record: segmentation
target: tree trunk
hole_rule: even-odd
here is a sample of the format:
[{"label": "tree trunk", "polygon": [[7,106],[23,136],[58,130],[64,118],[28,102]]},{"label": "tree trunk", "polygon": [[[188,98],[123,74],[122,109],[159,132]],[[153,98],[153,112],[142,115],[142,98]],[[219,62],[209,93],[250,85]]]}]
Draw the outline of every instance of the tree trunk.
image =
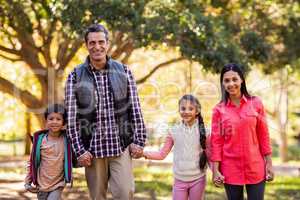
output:
[{"label": "tree trunk", "polygon": [[287,135],[288,115],[288,74],[286,69],[285,68],[281,70],[280,77],[280,93],[278,105],[278,124],[280,136],[279,147],[279,152],[280,158],[282,162],[287,162],[288,160],[288,148]]},{"label": "tree trunk", "polygon": [[26,129],[25,144],[25,149],[24,153],[25,155],[29,155],[30,153],[31,147],[30,149],[31,145],[31,117],[29,113],[27,112],[25,113]]},{"label": "tree trunk", "polygon": [[[33,116],[28,112],[25,113],[26,129],[25,144],[25,148],[24,155],[29,155],[31,151],[32,137],[33,131],[31,127],[32,123],[31,117]],[[40,128],[43,128],[44,126],[44,121],[43,116],[42,114],[34,113],[38,121]]]},{"label": "tree trunk", "polygon": [[192,85],[192,63],[190,60],[187,68],[185,68],[185,78],[186,80],[185,93],[189,93],[188,94],[192,93],[193,86]]},{"label": "tree trunk", "polygon": [[65,83],[63,81],[63,71],[59,71],[58,73],[57,71],[56,78],[55,94],[56,98],[56,103],[62,103],[63,105],[64,101],[64,91]]},{"label": "tree trunk", "polygon": [[62,82],[63,80],[63,71],[61,70],[57,70],[53,67],[50,67],[49,66],[47,76],[48,74],[47,81],[48,79],[47,91],[44,96],[44,103],[45,109],[48,105],[52,104],[57,103],[63,103],[64,95],[64,83]]},{"label": "tree trunk", "polygon": [[43,93],[41,101],[41,107],[36,109],[32,109],[25,113],[26,127],[25,148],[25,155],[30,155],[31,138],[33,131],[31,128],[31,114],[35,114],[33,115],[37,118],[40,128],[42,129],[45,127],[44,122],[45,122],[44,117],[44,112],[48,105],[55,103],[62,103],[63,101],[63,86],[62,82],[63,76],[63,71],[58,71],[57,69],[56,71],[54,67],[49,67],[47,70],[47,86],[45,87],[46,91],[42,91]]},{"label": "tree trunk", "polygon": [[55,67],[48,67],[48,88],[47,97],[47,101],[45,106],[50,105],[48,104],[52,104],[56,102],[56,90],[57,92],[56,87],[57,83],[56,82],[56,72],[54,68]]}]

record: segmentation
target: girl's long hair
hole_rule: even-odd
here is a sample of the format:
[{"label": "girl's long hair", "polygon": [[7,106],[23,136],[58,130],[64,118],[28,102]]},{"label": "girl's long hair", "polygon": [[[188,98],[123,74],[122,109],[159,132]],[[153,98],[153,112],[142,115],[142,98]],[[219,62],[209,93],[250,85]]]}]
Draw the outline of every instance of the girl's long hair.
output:
[{"label": "girl's long hair", "polygon": [[202,115],[201,114],[201,105],[197,98],[194,96],[190,94],[185,94],[179,101],[179,107],[183,100],[185,100],[189,101],[196,106],[198,113],[197,115],[199,132],[200,136],[200,144],[203,151],[200,155],[199,166],[202,171],[205,167],[207,163],[206,147],[206,131]]},{"label": "girl's long hair", "polygon": [[242,81],[241,86],[241,94],[245,96],[247,98],[251,98],[252,96],[248,93],[245,80],[244,74],[241,66],[235,63],[228,63],[230,64],[226,64],[223,68],[220,75],[220,83],[222,95],[221,103],[222,102],[228,103],[227,102],[229,98],[229,95],[227,91],[225,89],[223,85],[223,78],[225,73],[229,71],[232,71],[237,72],[240,77]]}]

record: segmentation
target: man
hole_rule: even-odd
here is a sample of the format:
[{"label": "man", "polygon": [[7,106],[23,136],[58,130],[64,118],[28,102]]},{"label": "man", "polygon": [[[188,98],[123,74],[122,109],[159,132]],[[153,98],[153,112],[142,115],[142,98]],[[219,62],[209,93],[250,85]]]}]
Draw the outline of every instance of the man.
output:
[{"label": "man", "polygon": [[108,32],[104,26],[95,24],[91,26],[86,30],[85,37],[85,44],[88,51],[89,55],[84,63],[76,67],[69,75],[66,83],[65,96],[65,100],[67,111],[67,132],[70,139],[79,165],[85,167],[85,174],[91,199],[103,200],[106,199],[107,188],[109,182],[113,199],[127,200],[133,198],[133,191],[134,185],[131,155],[134,159],[142,156],[146,137],[146,131],[137,94],[136,84],[131,72],[126,66],[114,60],[107,55],[109,45]]}]

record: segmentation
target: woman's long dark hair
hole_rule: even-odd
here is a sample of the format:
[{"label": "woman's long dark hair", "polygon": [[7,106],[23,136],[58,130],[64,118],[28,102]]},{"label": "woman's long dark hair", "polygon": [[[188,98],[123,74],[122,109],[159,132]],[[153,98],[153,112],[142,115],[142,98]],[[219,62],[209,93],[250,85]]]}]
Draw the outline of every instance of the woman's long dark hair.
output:
[{"label": "woman's long dark hair", "polygon": [[227,103],[229,96],[228,92],[225,89],[223,85],[223,78],[225,73],[229,71],[232,71],[237,72],[240,77],[242,81],[241,86],[241,94],[245,96],[247,98],[251,98],[252,96],[248,93],[245,80],[243,70],[242,72],[242,67],[235,63],[229,63],[224,66],[221,72],[220,79],[220,83],[222,95],[221,102],[223,102]]},{"label": "woman's long dark hair", "polygon": [[179,107],[183,100],[185,100],[189,101],[196,106],[198,112],[197,116],[199,125],[200,143],[201,147],[203,150],[203,151],[200,155],[199,166],[202,171],[205,167],[207,163],[206,147],[206,131],[203,119],[201,113],[201,105],[197,98],[192,95],[188,94],[185,94],[179,101]]}]

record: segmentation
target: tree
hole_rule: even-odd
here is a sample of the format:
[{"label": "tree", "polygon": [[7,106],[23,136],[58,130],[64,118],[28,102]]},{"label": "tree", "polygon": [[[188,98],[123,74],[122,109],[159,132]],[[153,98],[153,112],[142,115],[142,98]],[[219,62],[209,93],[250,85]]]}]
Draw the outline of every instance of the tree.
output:
[{"label": "tree", "polygon": [[[264,1],[250,0],[252,1],[241,1],[237,2],[227,1],[222,1],[222,4],[218,1],[212,1],[217,3],[213,4],[215,7],[220,9],[220,15],[227,19],[226,22],[230,22],[226,26],[232,29],[236,36],[240,34],[244,35],[241,40],[243,47],[250,55],[257,56],[264,60],[265,64],[260,66],[262,70],[265,74],[278,74],[277,78],[280,86],[278,98],[278,103],[274,109],[274,111],[269,111],[278,123],[280,138],[279,136],[280,156],[281,160],[284,162],[288,161],[288,156],[287,131],[289,111],[288,110],[289,105],[288,96],[289,87],[290,83],[288,75],[300,69],[300,46],[294,41],[299,41],[300,37],[300,16],[299,18],[300,8],[299,1],[295,0],[284,1],[280,0]],[[269,51],[259,51],[266,44],[265,48],[269,49]],[[261,45],[260,44],[263,40],[265,44]],[[248,31],[253,29],[253,33]],[[261,37],[256,38],[257,34]]]},{"label": "tree", "polygon": [[[274,5],[274,14],[277,14],[276,19],[272,20],[263,32],[268,38],[277,38],[273,43],[273,50],[270,57],[274,58],[268,62],[268,67],[264,67],[263,69],[266,74],[277,72],[279,74],[278,79],[280,83],[280,87],[277,106],[275,108],[273,113],[276,118],[279,129],[278,131],[280,135],[279,139],[279,153],[282,162],[286,162],[289,160],[288,153],[288,141],[287,132],[288,128],[290,111],[289,110],[289,87],[291,86],[291,82],[289,78],[292,73],[300,69],[299,63],[300,59],[300,47],[294,42],[300,40],[300,18],[298,14],[300,11],[299,1],[289,1],[289,5],[282,1],[277,1],[276,7]],[[267,17],[267,12],[263,12]]]},{"label": "tree", "polygon": [[[43,1],[18,1],[9,0],[5,1],[1,1],[0,11],[1,15],[0,21],[2,26],[1,31],[1,40],[3,45],[0,45],[0,55],[5,58],[12,61],[23,61],[29,66],[34,73],[40,84],[42,89],[42,96],[40,99],[33,95],[27,90],[23,90],[17,87],[11,82],[0,76],[0,90],[15,96],[17,92],[21,101],[30,109],[40,109],[49,102],[57,100],[58,85],[62,80],[62,74],[60,72],[65,69],[67,65],[73,57],[78,49],[82,45],[82,41],[78,40],[75,36],[69,34],[61,25],[59,18],[60,12],[52,12],[59,5],[51,4],[56,1],[51,2]],[[57,52],[53,56],[52,43],[56,43]],[[41,123],[40,112],[35,112]]]},{"label": "tree", "polygon": [[169,46],[178,48],[181,53],[181,57],[173,58],[151,68],[150,73],[136,82],[143,83],[158,69],[184,59],[190,59],[200,62],[207,70],[219,71],[224,63],[236,61],[247,64],[246,54],[232,41],[232,37],[224,28],[222,18],[214,17],[209,13],[203,5],[194,1],[174,1],[169,4],[158,1],[136,1],[130,0],[126,1],[118,0],[104,1],[70,0],[60,1],[50,0],[46,1],[26,0],[0,0],[0,21],[1,25],[0,32],[0,56],[11,61],[21,61],[26,63],[34,73],[42,89],[42,95],[40,99],[32,95],[30,91],[16,87],[14,83],[0,76],[0,90],[11,95],[19,94],[18,98],[30,109],[35,109],[37,117],[42,121],[37,110],[50,103],[60,99],[59,91],[61,91],[62,74],[78,50],[83,44],[82,35],[83,29],[93,22],[105,23],[111,31],[112,38],[110,52],[113,58],[118,59],[126,63],[134,49],[146,46],[156,47],[163,43]]}]

